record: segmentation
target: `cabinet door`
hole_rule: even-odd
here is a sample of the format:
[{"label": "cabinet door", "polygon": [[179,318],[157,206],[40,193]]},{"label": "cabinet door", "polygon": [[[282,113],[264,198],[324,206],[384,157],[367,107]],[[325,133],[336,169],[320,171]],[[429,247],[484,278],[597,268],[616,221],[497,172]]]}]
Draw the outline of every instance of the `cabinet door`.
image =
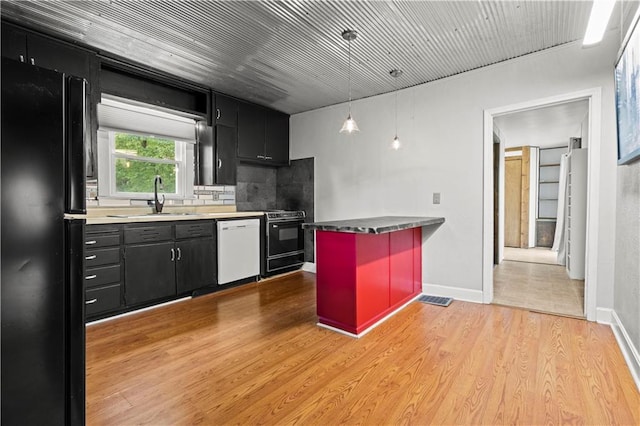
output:
[{"label": "cabinet door", "polygon": [[216,130],[216,183],[222,185],[236,185],[237,181],[237,158],[236,154],[237,144],[237,128],[217,125]]},{"label": "cabinet door", "polygon": [[174,242],[167,242],[143,245],[131,245],[125,247],[125,300],[128,307],[176,295],[175,276],[175,254]]},{"label": "cabinet door", "polygon": [[198,148],[197,171],[197,185],[213,185],[215,182],[215,167],[218,167],[215,163],[215,153],[214,146],[213,127],[200,124],[197,127]]},{"label": "cabinet door", "polygon": [[216,283],[216,252],[213,238],[207,238],[205,239],[196,239],[180,241],[176,243],[176,249],[177,253],[176,262],[176,281],[178,294],[190,292],[199,288],[209,286]]},{"label": "cabinet door", "polygon": [[252,160],[265,160],[265,155],[264,143],[265,139],[265,110],[257,105],[246,103],[240,103],[238,113],[238,157],[243,159]]},{"label": "cabinet door", "polygon": [[2,38],[1,43],[1,55],[21,62],[26,62],[27,56],[27,49],[26,32],[9,25],[2,23],[2,29],[1,34]]},{"label": "cabinet door", "polygon": [[265,146],[266,158],[270,163],[285,164],[289,164],[289,115],[275,111],[269,111],[267,115],[265,133]]},{"label": "cabinet door", "polygon": [[28,61],[34,65],[83,78],[90,82],[91,79],[91,64],[94,54],[87,51],[60,43],[34,34],[27,34],[28,57]]},{"label": "cabinet door", "polygon": [[219,125],[223,125],[231,127],[237,127],[238,121],[238,101],[232,98],[223,95],[215,94],[214,99],[215,105],[213,109],[214,119],[214,124]]}]

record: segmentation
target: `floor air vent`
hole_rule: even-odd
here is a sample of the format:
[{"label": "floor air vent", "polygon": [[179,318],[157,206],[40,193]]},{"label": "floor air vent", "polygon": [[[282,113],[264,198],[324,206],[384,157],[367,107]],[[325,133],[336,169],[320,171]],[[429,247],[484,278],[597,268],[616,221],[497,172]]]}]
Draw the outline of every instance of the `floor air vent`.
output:
[{"label": "floor air vent", "polygon": [[446,297],[442,297],[426,295],[421,295],[417,300],[421,302],[446,307],[450,305],[453,300],[452,298]]}]

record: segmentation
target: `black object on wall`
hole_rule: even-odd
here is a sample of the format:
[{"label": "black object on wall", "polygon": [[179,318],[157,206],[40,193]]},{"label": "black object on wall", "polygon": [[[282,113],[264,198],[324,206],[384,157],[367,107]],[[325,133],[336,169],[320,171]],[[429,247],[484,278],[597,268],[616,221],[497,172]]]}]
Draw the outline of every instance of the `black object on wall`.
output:
[{"label": "black object on wall", "polygon": [[82,80],[76,80],[59,73],[3,58],[2,63],[1,191],[2,201],[1,226],[2,241],[1,260],[2,289],[1,298],[1,401],[2,423],[6,425],[17,424],[77,425],[85,422],[85,389],[84,293],[82,283],[83,246],[82,241],[84,220],[65,220],[65,212],[84,212],[84,197],[76,199],[78,189],[67,185],[84,187],[83,132],[76,133],[83,118],[66,115],[84,111],[82,90],[69,90],[69,81],[82,85]]}]

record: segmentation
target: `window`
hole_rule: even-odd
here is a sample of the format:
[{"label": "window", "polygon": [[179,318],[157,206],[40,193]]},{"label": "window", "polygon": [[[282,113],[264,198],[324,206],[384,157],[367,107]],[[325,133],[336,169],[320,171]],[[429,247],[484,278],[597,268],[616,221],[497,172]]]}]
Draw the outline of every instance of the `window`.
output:
[{"label": "window", "polygon": [[[133,198],[153,198],[155,176],[162,176],[163,184],[162,193],[168,198],[185,198],[193,196],[195,120],[135,106],[125,105],[112,101],[107,102],[103,101],[99,106],[98,116],[100,121],[100,128],[98,132],[98,180],[99,196],[104,197]],[[150,134],[152,130],[162,134]],[[193,135],[192,139],[180,140],[187,138]]]}]

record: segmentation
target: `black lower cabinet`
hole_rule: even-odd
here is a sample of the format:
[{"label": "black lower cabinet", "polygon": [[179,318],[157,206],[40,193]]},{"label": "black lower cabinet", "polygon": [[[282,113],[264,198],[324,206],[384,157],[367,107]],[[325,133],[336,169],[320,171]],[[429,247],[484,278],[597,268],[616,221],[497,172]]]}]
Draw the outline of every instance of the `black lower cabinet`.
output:
[{"label": "black lower cabinet", "polygon": [[85,317],[90,320],[97,319],[118,311],[122,308],[122,295],[123,269],[121,259],[122,225],[90,225],[86,226],[84,244],[85,242],[84,262]]},{"label": "black lower cabinet", "polygon": [[216,273],[216,267],[215,263],[216,255],[214,240],[211,238],[195,239],[180,241],[176,243],[177,258],[176,267],[176,284],[178,294],[189,293],[197,289],[214,284]]},{"label": "black lower cabinet", "polygon": [[176,265],[176,284],[178,294],[189,294],[198,289],[216,284],[217,278],[215,232],[214,221],[199,221],[176,223],[175,227]]},{"label": "black lower cabinet", "polygon": [[127,306],[143,304],[157,300],[171,297],[176,295],[175,275],[176,265],[176,252],[173,241],[158,243],[125,246],[125,301]]},{"label": "black lower cabinet", "polygon": [[214,221],[198,220],[163,223],[147,223],[126,225],[124,231],[124,296],[126,311],[131,309],[190,294],[195,290],[216,284],[216,250]]}]

